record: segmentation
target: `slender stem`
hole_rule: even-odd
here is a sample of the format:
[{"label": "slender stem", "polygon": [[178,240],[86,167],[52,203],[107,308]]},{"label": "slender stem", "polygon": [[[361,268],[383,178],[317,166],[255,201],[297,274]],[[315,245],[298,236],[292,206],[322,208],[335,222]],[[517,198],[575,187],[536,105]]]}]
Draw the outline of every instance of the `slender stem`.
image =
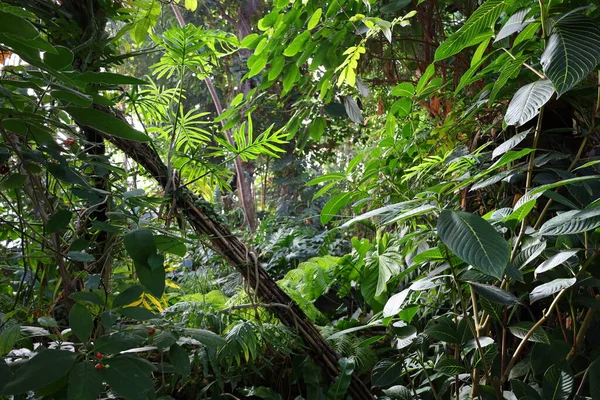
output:
[{"label": "slender stem", "polygon": [[[526,180],[525,195],[530,191],[532,180],[534,167],[534,163],[536,151],[540,135],[541,135],[542,125],[544,110],[544,106],[541,106],[539,114],[533,141],[533,151],[530,153]],[[514,243],[511,255],[511,262],[516,255],[521,241],[525,233],[527,225],[527,218],[523,218],[518,236]]]},{"label": "slender stem", "polygon": [[[596,313],[596,311],[593,307],[588,309],[578,333],[574,342],[571,350],[567,357],[567,361],[569,361],[575,356],[577,349],[578,344],[583,342],[585,338],[585,335]],[[596,300],[600,300],[600,295],[596,295]]]},{"label": "slender stem", "polygon": [[558,303],[559,300],[568,288],[565,288],[560,291],[553,301],[548,309],[540,319],[536,323],[527,333],[523,338],[517,348],[501,378],[500,384],[503,384],[508,378],[510,372],[517,360],[524,347],[529,339],[535,332],[544,323]]}]

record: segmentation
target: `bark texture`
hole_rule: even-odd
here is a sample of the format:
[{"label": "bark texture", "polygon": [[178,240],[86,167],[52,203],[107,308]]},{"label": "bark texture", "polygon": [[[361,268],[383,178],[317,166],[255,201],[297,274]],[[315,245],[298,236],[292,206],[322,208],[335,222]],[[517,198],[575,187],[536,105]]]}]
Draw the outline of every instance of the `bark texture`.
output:
[{"label": "bark texture", "polygon": [[[221,223],[211,209],[202,206],[203,200],[194,194],[184,186],[180,185],[179,179],[176,175],[172,180],[171,187],[176,186],[171,193],[174,197],[176,206],[183,213],[190,224],[198,233],[204,235],[208,238],[213,249],[222,255],[247,281],[248,285],[256,290],[256,294],[262,303],[280,305],[270,309],[284,325],[295,330],[302,339],[312,358],[321,368],[325,379],[332,383],[339,374],[338,361],[339,357],[304,313],[268,274],[251,251]],[[107,135],[107,139],[143,167],[164,189],[169,183],[166,166],[155,151],[146,143],[135,142]],[[354,375],[347,393],[355,400],[374,399],[369,389]]]}]

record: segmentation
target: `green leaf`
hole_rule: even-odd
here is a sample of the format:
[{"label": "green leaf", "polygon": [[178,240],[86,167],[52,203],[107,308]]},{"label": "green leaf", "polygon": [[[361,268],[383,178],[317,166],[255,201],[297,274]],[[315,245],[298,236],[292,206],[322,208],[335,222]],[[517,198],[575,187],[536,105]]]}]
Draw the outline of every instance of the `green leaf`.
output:
[{"label": "green leaf", "polygon": [[576,255],[580,251],[577,249],[574,250],[569,250],[561,251],[549,258],[538,266],[535,271],[536,275],[537,274],[543,273],[553,269],[553,268],[566,262],[570,258]]},{"label": "green leaf", "polygon": [[78,303],[76,303],[72,308],[69,314],[69,325],[75,335],[83,342],[87,342],[89,338],[94,327],[94,319],[90,311],[84,306]]},{"label": "green leaf", "polygon": [[114,85],[118,85],[122,84],[125,85],[129,84],[136,85],[145,85],[149,84],[148,82],[137,78],[125,75],[113,73],[105,72],[94,72],[88,71],[74,77],[75,80],[86,83],[98,83]]},{"label": "green leaf", "polygon": [[411,98],[414,96],[415,90],[414,86],[412,83],[408,82],[404,82],[397,85],[392,89],[390,94],[393,96],[402,97],[406,97]]},{"label": "green leaf", "polygon": [[549,282],[541,285],[534,288],[529,295],[530,303],[534,303],[534,302],[547,297],[562,290],[572,286],[576,283],[576,278],[559,278]]},{"label": "green leaf", "polygon": [[151,231],[147,229],[138,229],[127,234],[124,238],[124,244],[127,251],[133,260],[137,263],[147,264],[150,256],[155,255],[157,250],[154,237]]},{"label": "green leaf", "polygon": [[171,236],[161,235],[155,235],[154,239],[157,249],[163,252],[174,254],[182,257],[186,255],[187,249],[186,245],[179,239]]},{"label": "green leaf", "polygon": [[352,378],[352,374],[355,368],[355,361],[351,358],[344,357],[337,360],[340,367],[340,373],[333,384],[330,388],[327,395],[328,399],[336,400],[340,400],[344,399]]},{"label": "green leaf", "polygon": [[0,184],[0,188],[7,190],[18,188],[22,186],[27,178],[27,175],[20,174],[16,173],[18,174],[12,174],[1,183]]},{"label": "green leaf", "polygon": [[446,356],[438,361],[435,367],[436,370],[442,373],[452,375],[458,375],[465,372],[465,368],[460,361],[450,356]]},{"label": "green leaf", "polygon": [[144,321],[158,318],[159,316],[155,314],[151,311],[147,309],[140,307],[127,307],[116,310],[116,312],[128,318],[140,321]]},{"label": "green leaf", "polygon": [[100,373],[89,361],[82,361],[73,368],[69,376],[68,395],[68,400],[93,400],[97,399],[99,394],[104,390],[104,387]]},{"label": "green leaf", "polygon": [[4,329],[0,335],[0,357],[10,352],[18,341],[20,335],[20,331],[21,327],[17,324],[8,326]]},{"label": "green leaf", "polygon": [[91,108],[69,107],[64,107],[64,110],[70,114],[78,123],[98,130],[106,134],[130,140],[145,142],[149,141],[151,139],[145,134],[136,130],[124,121],[104,112]]},{"label": "green leaf", "polygon": [[480,271],[501,280],[509,260],[509,245],[489,223],[477,215],[469,213],[444,210],[439,217],[437,228],[440,239],[460,258]]},{"label": "green leaf", "polygon": [[69,296],[71,299],[101,306],[105,305],[104,304],[104,300],[97,293],[89,291],[81,291],[73,293]]},{"label": "green leaf", "polygon": [[92,96],[86,95],[73,90],[54,90],[50,92],[51,96],[66,103],[72,103],[79,106],[84,107],[89,107],[93,102]]},{"label": "green leaf", "polygon": [[510,17],[498,33],[494,41],[494,43],[499,41],[513,34],[522,30],[530,23],[536,21],[531,18],[525,19],[531,10],[531,8],[523,8],[518,10],[513,14]]},{"label": "green leaf", "polygon": [[398,382],[400,379],[403,369],[402,361],[388,360],[382,360],[373,368],[371,378],[372,386],[377,387],[388,387]]},{"label": "green leaf", "polygon": [[285,57],[292,57],[294,56],[303,49],[305,44],[310,37],[310,32],[311,31],[307,30],[296,36],[292,41],[286,48],[283,53]]},{"label": "green leaf", "polygon": [[58,328],[58,325],[55,319],[51,317],[47,316],[44,316],[37,319],[38,323],[43,327],[49,327]]},{"label": "green leaf", "polygon": [[544,400],[566,400],[570,398],[573,391],[575,383],[574,378],[571,373],[567,371],[559,365],[554,365],[547,370],[544,375],[542,387]]},{"label": "green leaf", "polygon": [[425,333],[435,339],[441,341],[452,344],[461,344],[461,339],[457,327],[453,320],[449,317],[443,317],[438,319],[433,322],[429,323],[425,329]]},{"label": "green leaf", "polygon": [[135,285],[128,288],[122,292],[117,296],[113,302],[113,307],[116,308],[125,306],[130,304],[138,300],[141,296],[144,290],[142,286],[138,285]]},{"label": "green leaf", "polygon": [[0,390],[0,394],[7,395],[15,395],[38,389],[57,381],[68,373],[74,365],[77,358],[77,354],[69,351],[52,349],[47,349],[40,352],[31,359],[23,364],[16,370],[11,381]]},{"label": "green leaf", "polygon": [[153,340],[156,345],[161,352],[168,349],[177,342],[177,338],[171,332],[162,330],[158,334],[154,334],[154,338]]},{"label": "green leaf", "polygon": [[187,10],[194,11],[197,9],[198,4],[198,0],[185,0],[185,7]]},{"label": "green leaf", "polygon": [[517,297],[513,295],[513,294],[493,285],[484,284],[473,282],[469,282],[474,291],[483,297],[492,302],[500,304],[509,305],[515,305],[518,301]]},{"label": "green leaf", "polygon": [[68,48],[61,46],[55,46],[57,53],[55,54],[48,52],[44,53],[44,63],[48,65],[49,67],[58,71],[68,70],[72,70],[72,64],[74,59],[74,55]]},{"label": "green leaf", "polygon": [[33,24],[27,20],[11,13],[0,11],[0,33],[4,34],[13,35],[18,38],[26,40],[31,40],[37,38],[40,34]]},{"label": "green leaf", "polygon": [[76,251],[70,251],[67,255],[69,259],[73,261],[84,262],[94,262],[96,258],[92,255],[84,252]]},{"label": "green leaf", "polygon": [[362,112],[357,103],[351,96],[344,96],[343,101],[344,106],[347,114],[350,119],[354,122],[361,125],[364,124],[364,120]]},{"label": "green leaf", "polygon": [[323,225],[327,224],[342,208],[352,202],[354,198],[354,194],[349,192],[347,193],[340,193],[333,197],[326,203],[321,212],[320,220]]},{"label": "green leaf", "polygon": [[[509,331],[516,337],[522,340],[534,325],[534,322],[523,321],[509,327]],[[542,327],[538,327],[529,338],[528,341],[533,342],[541,343],[550,344],[550,340],[547,333]]]},{"label": "green leaf", "polygon": [[188,355],[183,348],[179,345],[175,343],[170,347],[169,356],[171,363],[177,372],[185,378],[190,374],[191,370],[190,360]]},{"label": "green leaf", "polygon": [[116,314],[112,311],[105,311],[101,314],[100,318],[102,326],[106,328],[106,329],[110,329],[116,322],[117,318]]},{"label": "green leaf", "polygon": [[496,21],[501,14],[505,7],[504,0],[488,0],[476,9],[475,11],[458,31],[446,39],[438,48],[435,53],[435,61],[440,61],[453,55],[468,47],[478,44],[489,36],[489,32],[493,27]]},{"label": "green leaf", "polygon": [[573,210],[562,213],[544,223],[540,229],[540,234],[547,236],[556,236],[582,233],[594,230],[600,226],[600,208],[595,209],[577,210]]},{"label": "green leaf", "polygon": [[538,115],[541,107],[548,102],[554,93],[554,88],[550,80],[544,79],[525,85],[518,90],[513,97],[508,107],[504,118],[507,125],[512,125],[521,126]]},{"label": "green leaf", "polygon": [[227,342],[224,338],[210,331],[202,329],[186,328],[188,329],[184,329],[183,334],[196,340],[209,347],[217,347],[226,344]]},{"label": "green leaf", "polygon": [[57,232],[63,230],[67,228],[70,222],[73,215],[72,211],[64,210],[60,210],[49,218],[46,227],[46,233],[52,233]]},{"label": "green leaf", "polygon": [[309,31],[316,27],[319,22],[323,12],[322,8],[317,8],[313,14],[312,15],[308,22],[307,29]]},{"label": "green leaf", "polygon": [[413,393],[407,387],[400,385],[395,385],[387,389],[382,390],[384,394],[388,397],[392,399],[403,400],[414,400]]},{"label": "green leaf", "polygon": [[527,131],[520,133],[505,141],[492,152],[492,160],[500,156],[509,151],[523,141],[531,131],[529,128]]},{"label": "green leaf", "polygon": [[554,24],[547,41],[546,48],[540,60],[544,72],[554,85],[559,96],[570,90],[593,71],[600,62],[600,29],[597,22],[578,12],[572,12],[563,16]]},{"label": "green leaf", "polygon": [[384,307],[383,312],[383,317],[388,317],[397,315],[403,308],[404,302],[410,293],[410,289],[407,288],[399,293],[395,294],[389,298]]},{"label": "green leaf", "polygon": [[164,292],[165,288],[165,279],[166,275],[164,267],[152,269],[148,266],[136,263],[136,271],[140,282],[155,298],[160,298]]},{"label": "green leaf", "polygon": [[153,397],[154,391],[154,387],[153,382],[150,378],[149,373],[138,364],[133,357],[125,356],[118,356],[110,360],[110,368],[104,368],[101,372],[104,379],[115,393],[126,398],[128,400],[146,400]]},{"label": "green leaf", "polygon": [[141,335],[134,332],[121,331],[123,332],[116,332],[109,335],[102,335],[95,343],[94,351],[109,354],[115,354],[125,350],[141,346],[148,336],[147,334]]}]

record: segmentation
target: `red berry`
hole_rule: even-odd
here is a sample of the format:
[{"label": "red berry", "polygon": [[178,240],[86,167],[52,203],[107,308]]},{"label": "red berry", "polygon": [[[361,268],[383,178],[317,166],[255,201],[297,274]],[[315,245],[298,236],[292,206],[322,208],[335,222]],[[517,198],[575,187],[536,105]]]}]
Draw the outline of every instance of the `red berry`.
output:
[{"label": "red berry", "polygon": [[151,335],[153,335],[154,334],[156,330],[155,328],[150,328],[152,329],[148,330],[148,334]]},{"label": "red berry", "polygon": [[103,358],[103,354],[99,352],[97,354],[96,352],[96,357],[97,359],[101,359]]},{"label": "red berry", "polygon": [[8,165],[1,165],[0,168],[0,174],[2,174],[4,175],[9,173],[10,171],[10,167],[9,169]]},{"label": "red berry", "polygon": [[70,146],[74,145],[76,141],[74,139],[70,138],[65,141],[66,146],[67,145]]},{"label": "red berry", "polygon": [[98,364],[94,367],[98,370],[101,370],[105,367],[101,364]]}]

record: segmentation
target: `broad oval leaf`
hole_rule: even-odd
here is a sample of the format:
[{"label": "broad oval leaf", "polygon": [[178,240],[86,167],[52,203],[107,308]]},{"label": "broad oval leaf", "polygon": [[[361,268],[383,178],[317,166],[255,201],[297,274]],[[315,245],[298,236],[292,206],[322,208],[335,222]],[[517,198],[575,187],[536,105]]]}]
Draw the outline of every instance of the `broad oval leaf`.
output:
[{"label": "broad oval leaf", "polygon": [[68,400],[93,400],[97,399],[99,394],[103,391],[104,387],[100,373],[89,361],[83,361],[75,365],[69,376],[68,393]]},{"label": "broad oval leaf", "polygon": [[212,347],[217,347],[226,344],[227,342],[224,338],[210,331],[202,329],[188,328],[184,330],[183,334],[196,340],[197,340],[207,346]]},{"label": "broad oval leaf", "polygon": [[580,13],[569,13],[558,20],[554,25],[550,33],[545,50],[540,60],[545,74],[552,82],[559,96],[563,94],[572,88],[589,74],[600,62],[600,30],[597,21],[593,21],[585,15]]},{"label": "broad oval leaf", "polygon": [[559,278],[547,283],[541,285],[535,288],[529,295],[530,303],[534,303],[534,302],[547,297],[562,290],[572,286],[576,283],[576,278]]},{"label": "broad oval leaf", "polygon": [[74,333],[81,341],[85,343],[89,338],[94,327],[94,319],[90,311],[84,306],[78,303],[76,303],[72,308],[69,314],[69,325]]},{"label": "broad oval leaf", "polygon": [[518,90],[513,97],[509,105],[505,115],[505,121],[507,125],[513,125],[520,126],[537,116],[541,107],[548,102],[554,93],[554,88],[550,80],[544,79],[525,85]]},{"label": "broad oval leaf", "polygon": [[384,394],[388,397],[392,399],[405,400],[414,400],[413,394],[407,387],[400,385],[395,385],[387,389],[382,390]]},{"label": "broad oval leaf", "polygon": [[51,349],[41,351],[41,352],[18,368],[13,375],[13,379],[9,382],[0,390],[0,394],[7,395],[14,395],[37,389],[52,383],[58,380],[69,372],[77,359],[77,354],[70,351]]},{"label": "broad oval leaf", "polygon": [[505,239],[485,220],[474,214],[448,210],[444,210],[441,214],[437,224],[438,236],[457,256],[480,271],[501,280],[509,260],[509,246]]},{"label": "broad oval leaf", "polygon": [[401,373],[403,369],[402,361],[388,360],[382,360],[373,368],[372,373],[372,386],[377,387],[387,387],[396,383],[400,379]]}]

